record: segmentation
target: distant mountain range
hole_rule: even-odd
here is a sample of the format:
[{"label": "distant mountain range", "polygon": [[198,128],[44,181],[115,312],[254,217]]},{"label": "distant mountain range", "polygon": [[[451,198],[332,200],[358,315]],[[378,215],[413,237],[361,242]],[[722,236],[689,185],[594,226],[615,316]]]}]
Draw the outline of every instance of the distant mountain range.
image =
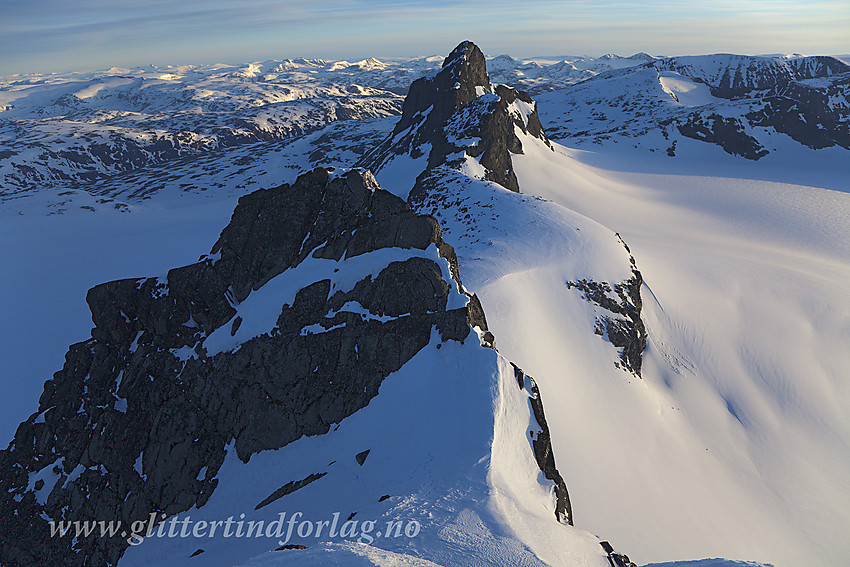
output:
[{"label": "distant mountain range", "polygon": [[[414,59],[382,61],[371,59],[354,62],[313,59],[276,60],[239,66],[224,65],[134,68],[62,75],[11,76],[0,80],[0,200],[38,188],[52,188],[56,193],[107,182],[117,175],[242,144],[299,137],[336,121],[359,120],[397,115],[410,82],[439,68],[439,56]],[[849,66],[832,57],[756,57],[728,55],[658,58],[641,53],[628,57],[617,56],[516,59],[502,54],[487,61],[493,84],[505,84],[541,97],[541,119],[554,139],[598,143],[615,140],[674,155],[682,137],[717,144],[729,153],[756,160],[782,145],[787,137],[808,147],[850,146],[847,98]]]},{"label": "distant mountain range", "polygon": [[[118,68],[86,73],[0,77],[0,198],[31,188],[100,180],[125,172],[223,147],[272,139],[286,139],[309,133],[335,121],[382,117],[400,114],[403,97],[412,81],[439,68],[442,56],[382,62],[374,58],[355,62],[300,58],[232,66],[223,65],[166,67]],[[538,92],[570,85],[604,71],[644,62],[644,55],[627,58],[606,55],[600,58],[576,57],[555,62],[520,61],[504,55],[491,59],[493,81]]]},{"label": "distant mountain range", "polygon": [[850,66],[832,57],[758,57],[718,55],[664,58],[644,65],[606,73],[579,85],[539,97],[543,119],[552,138],[579,143],[604,143],[611,141],[634,145],[675,156],[678,144],[685,138],[716,144],[728,153],[756,161],[792,141],[812,149],[818,149],[836,146],[850,150]]}]

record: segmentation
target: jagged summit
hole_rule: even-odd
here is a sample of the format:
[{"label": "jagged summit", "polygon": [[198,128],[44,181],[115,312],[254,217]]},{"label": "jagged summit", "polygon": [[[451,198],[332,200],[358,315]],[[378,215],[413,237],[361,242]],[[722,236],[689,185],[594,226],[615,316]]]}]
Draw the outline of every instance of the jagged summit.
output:
[{"label": "jagged summit", "polygon": [[510,190],[519,192],[519,184],[509,155],[524,153],[519,135],[529,135],[548,142],[537,115],[535,103],[527,93],[502,85],[491,85],[484,55],[474,43],[464,40],[447,56],[438,72],[413,82],[403,105],[402,116],[389,137],[358,164],[377,172],[390,166],[399,158],[426,159],[422,168],[404,166],[405,171],[415,170],[414,177],[405,184],[409,191],[419,173],[444,165],[461,168],[471,158],[478,163],[470,168],[484,171],[480,178],[497,183]]},{"label": "jagged summit", "polygon": [[477,96],[474,90],[475,87],[490,87],[490,77],[487,73],[487,63],[481,50],[470,40],[459,43],[443,61],[442,68],[448,70],[449,74],[444,77],[448,79],[456,79],[458,87],[452,86],[458,90],[458,101],[460,106],[465,104]]},{"label": "jagged summit", "polygon": [[413,81],[403,104],[402,117],[394,128],[393,135],[403,131],[416,122],[417,116],[432,108],[428,115],[430,125],[440,126],[455,112],[479,96],[483,91],[492,92],[484,55],[474,43],[466,41],[458,45],[443,61],[440,71],[431,76]]},{"label": "jagged summit", "polygon": [[[440,67],[443,68],[464,63],[485,64],[485,56],[478,46],[473,42],[469,40],[464,40],[457,45],[444,59]],[[486,77],[486,68],[484,72]]]}]

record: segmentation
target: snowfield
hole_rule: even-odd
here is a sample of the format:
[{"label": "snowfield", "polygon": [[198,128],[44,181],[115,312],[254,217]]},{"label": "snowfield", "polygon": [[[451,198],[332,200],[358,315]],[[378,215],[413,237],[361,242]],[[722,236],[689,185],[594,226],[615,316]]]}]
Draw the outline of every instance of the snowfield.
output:
[{"label": "snowfield", "polygon": [[[193,522],[223,519],[244,513],[249,520],[271,522],[282,512],[306,511],[303,519],[322,521],[341,513],[340,526],[352,512],[358,520],[376,521],[378,532],[390,521],[419,522],[422,530],[414,537],[361,539],[375,549],[341,538],[318,550],[310,537],[293,539],[293,543],[306,544],[316,564],[359,564],[349,558],[362,557],[363,564],[405,565],[540,566],[547,564],[604,567],[609,565],[597,538],[585,532],[555,522],[550,484],[540,476],[527,439],[531,415],[527,391],[518,389],[512,366],[493,351],[480,347],[474,335],[463,345],[442,342],[435,330],[431,344],[382,384],[380,393],[367,407],[346,419],[326,435],[300,439],[281,450],[257,454],[245,465],[231,451],[218,476],[220,486],[203,509],[186,512]],[[126,552],[122,566],[193,565],[189,556],[200,547],[204,549],[204,565],[238,565],[241,559],[277,547],[274,538],[150,539]],[[286,482],[324,471],[327,476],[257,511],[254,507]],[[299,565],[302,557],[294,551],[265,553],[246,565],[284,565],[288,554]],[[355,460],[355,454],[370,450],[362,466]]]},{"label": "snowfield", "polygon": [[[644,318],[649,334],[642,381],[631,380],[581,354],[585,347],[571,334],[570,311],[559,309],[559,297],[528,277],[478,292],[506,355],[537,377],[543,392],[570,392],[549,402],[557,457],[586,516],[580,524],[614,539],[644,562],[676,557],[722,556],[755,559],[780,565],[839,565],[850,551],[845,534],[850,526],[850,454],[848,450],[850,393],[846,370],[850,364],[850,194],[837,190],[848,177],[847,161],[832,164],[832,190],[766,181],[684,173],[680,163],[671,173],[663,156],[629,171],[635,156],[584,152],[558,146],[555,154],[540,146],[514,160],[525,189],[595,219],[618,232],[630,246],[643,275]],[[718,173],[734,167],[733,157],[704,155],[695,169],[713,167]],[[824,171],[810,174],[829,185]],[[798,161],[801,175],[810,166]]]}]

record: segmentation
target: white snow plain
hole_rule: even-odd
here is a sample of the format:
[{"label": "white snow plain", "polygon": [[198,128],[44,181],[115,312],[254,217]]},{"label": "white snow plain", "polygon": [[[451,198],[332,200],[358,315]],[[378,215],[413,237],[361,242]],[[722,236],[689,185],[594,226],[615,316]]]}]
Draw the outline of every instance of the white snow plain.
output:
[{"label": "white snow plain", "polygon": [[[578,525],[611,538],[640,561],[722,556],[757,560],[782,565],[840,565],[850,553],[850,448],[850,384],[847,380],[850,352],[850,193],[822,188],[723,176],[741,161],[704,146],[689,175],[685,161],[613,150],[590,152],[524,143],[525,155],[513,157],[522,188],[584,214],[617,231],[629,245],[646,282],[642,294],[649,341],[644,356],[643,380],[636,380],[586,352],[589,333],[579,334],[556,284],[521,275],[478,292],[503,353],[537,377],[546,403],[557,460],[574,496]],[[839,189],[849,177],[847,161],[835,161],[827,172],[800,159],[797,172]]]}]

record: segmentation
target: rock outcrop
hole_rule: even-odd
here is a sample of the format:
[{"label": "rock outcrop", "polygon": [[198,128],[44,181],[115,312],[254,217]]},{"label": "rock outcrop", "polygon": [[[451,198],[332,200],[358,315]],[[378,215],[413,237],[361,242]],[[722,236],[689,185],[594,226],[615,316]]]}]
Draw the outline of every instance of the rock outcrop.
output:
[{"label": "rock outcrop", "polygon": [[683,123],[676,125],[679,133],[687,137],[702,141],[716,144],[729,154],[743,157],[755,161],[765,156],[769,153],[755,138],[745,133],[745,128],[740,119],[731,117],[727,118],[714,113],[707,114],[699,113],[692,113]]},{"label": "rock outcrop", "polygon": [[556,501],[555,508],[555,517],[559,522],[570,525],[574,525],[573,512],[567,486],[561,474],[556,467],[551,439],[551,434],[546,419],[543,407],[543,402],[537,385],[531,376],[526,375],[521,368],[512,363],[517,381],[520,389],[525,389],[527,380],[532,394],[530,400],[533,415],[540,429],[532,433],[532,447],[538,466],[546,478],[554,483]]},{"label": "rock outcrop", "polygon": [[712,112],[694,112],[678,128],[682,135],[720,145],[728,153],[756,161],[769,153],[758,140],[743,131],[748,127],[768,127],[787,135],[798,142],[815,150],[838,145],[850,150],[850,121],[847,114],[850,89],[850,66],[834,58],[823,56],[783,58],[767,58],[729,55],[714,69],[689,64],[690,58],[671,58],[655,64],[660,69],[669,69],[707,85],[713,96],[732,101],[739,101],[746,110],[742,118],[731,116],[724,117]]},{"label": "rock outcrop", "polygon": [[771,127],[802,144],[815,149],[837,146],[850,149],[850,78],[850,67],[841,77],[837,77],[820,84],[816,81],[798,81],[770,92],[763,100],[763,105],[749,112],[746,117],[754,126]]},{"label": "rock outcrop", "polygon": [[[340,176],[320,170],[301,176],[295,184],[243,196],[210,255],[195,264],[171,270],[165,278],[120,280],[96,286],[87,296],[95,326],[90,340],[70,346],[64,368],[45,384],[38,412],[22,423],[8,449],[0,453],[0,561],[5,565],[115,565],[127,545],[123,537],[69,539],[50,537],[48,521],[120,519],[126,523],[203,506],[217,484],[216,475],[230,442],[243,462],[259,451],[280,448],[304,435],[321,434],[370,402],[384,378],[401,367],[429,342],[434,328],[445,341],[463,341],[470,334],[470,323],[485,325],[480,307],[448,309],[446,300],[452,281],[438,261],[438,250],[451,261],[453,256],[434,219],[414,213],[402,200],[379,188],[369,173],[353,171]],[[259,328],[252,302],[266,284],[291,297],[265,328]],[[351,266],[359,261],[371,267],[360,273]],[[352,285],[341,284],[337,277],[349,278]],[[299,279],[299,270],[312,273]]]},{"label": "rock outcrop", "polygon": [[714,96],[726,99],[738,99],[759,91],[775,91],[783,89],[797,82],[813,79],[826,79],[850,72],[850,66],[833,57],[817,56],[766,57],[728,54],[676,57],[662,59],[653,64],[660,70],[673,71],[707,85]]},{"label": "rock outcrop", "polygon": [[606,312],[596,316],[596,325],[594,331],[620,349],[620,361],[617,365],[641,377],[642,356],[646,346],[646,329],[641,317],[642,301],[640,295],[640,289],[643,282],[641,273],[635,268],[631,279],[612,285],[606,282],[597,282],[584,279],[567,283],[567,288],[573,288],[582,292],[584,298]]}]

